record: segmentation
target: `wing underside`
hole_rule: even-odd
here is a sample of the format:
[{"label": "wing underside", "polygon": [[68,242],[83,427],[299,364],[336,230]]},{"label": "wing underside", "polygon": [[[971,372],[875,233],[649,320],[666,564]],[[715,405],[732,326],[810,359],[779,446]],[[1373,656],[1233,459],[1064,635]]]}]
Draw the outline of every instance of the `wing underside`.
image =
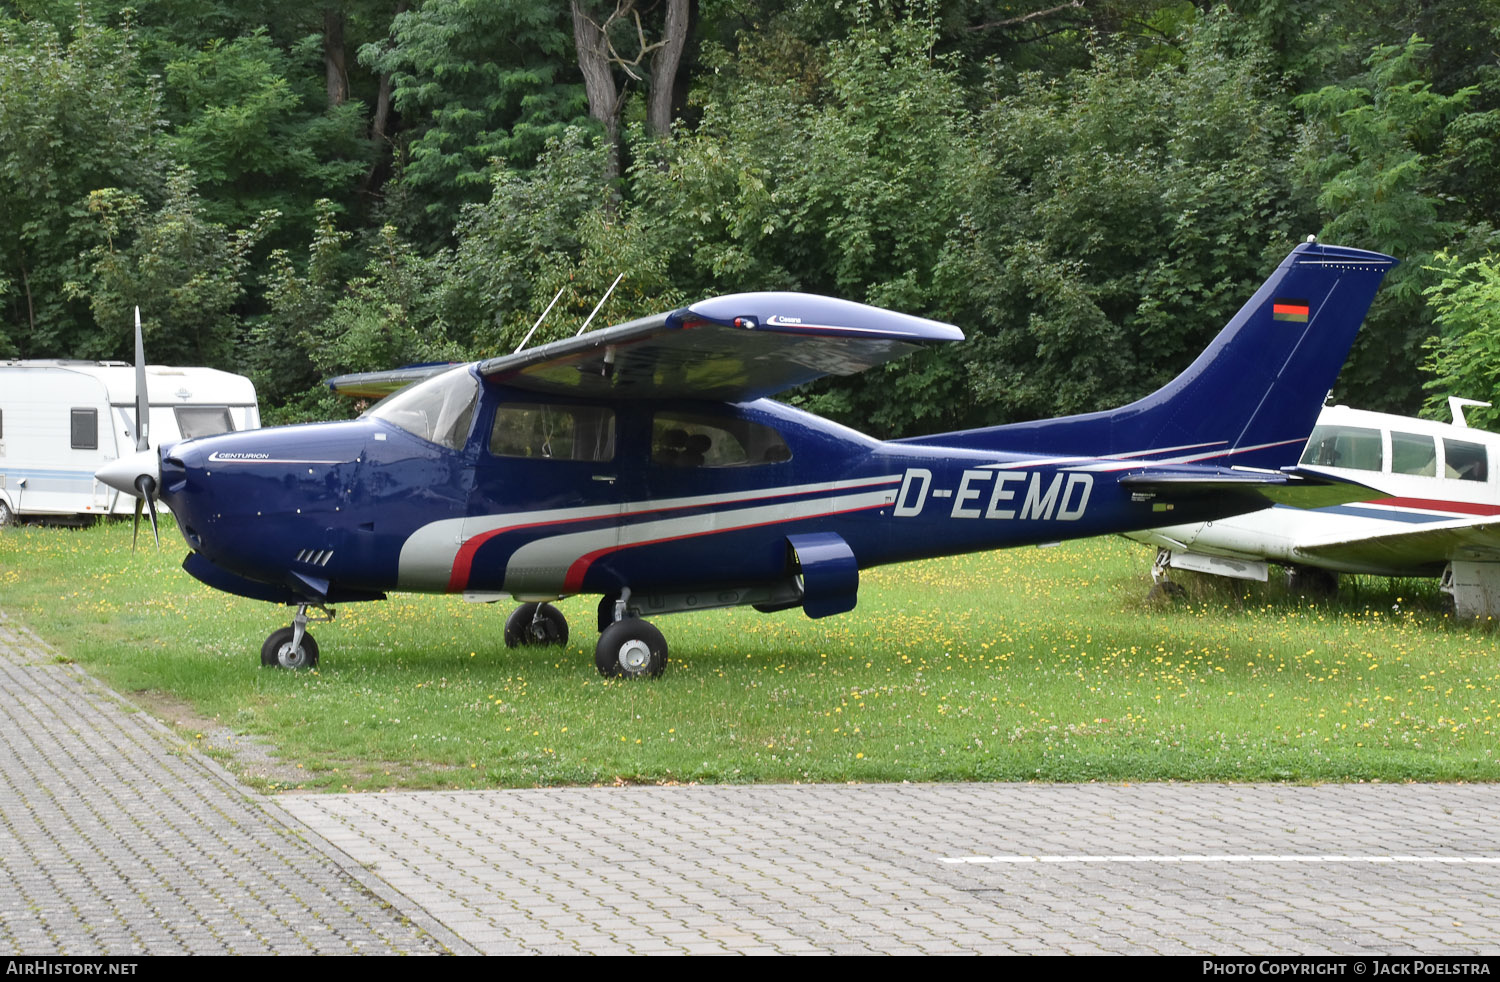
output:
[{"label": "wing underside", "polygon": [[763,397],[826,375],[845,376],[860,372],[933,343],[962,340],[962,332],[949,325],[843,300],[795,293],[748,293],[710,299],[678,311],[624,324],[482,362],[478,371],[487,378],[520,389],[593,399],[659,399],[682,398],[739,401]]},{"label": "wing underside", "polygon": [[[693,399],[741,401],[759,398],[823,377],[852,375],[903,356],[929,344],[962,340],[963,332],[951,325],[839,299],[796,293],[746,293],[713,298],[676,311],[649,317],[479,362],[477,371],[491,381],[519,389],[587,399]],[[447,369],[450,365],[424,365],[386,371],[340,376],[327,382],[336,393],[356,398],[378,398]]]}]

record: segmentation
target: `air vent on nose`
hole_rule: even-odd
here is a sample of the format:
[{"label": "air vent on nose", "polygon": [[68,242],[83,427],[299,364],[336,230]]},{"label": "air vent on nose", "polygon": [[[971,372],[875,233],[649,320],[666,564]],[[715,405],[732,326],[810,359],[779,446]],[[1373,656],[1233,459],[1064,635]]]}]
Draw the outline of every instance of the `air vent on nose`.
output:
[{"label": "air vent on nose", "polygon": [[297,554],[295,561],[321,567],[326,566],[331,559],[334,551],[330,549],[324,550],[302,549]]}]

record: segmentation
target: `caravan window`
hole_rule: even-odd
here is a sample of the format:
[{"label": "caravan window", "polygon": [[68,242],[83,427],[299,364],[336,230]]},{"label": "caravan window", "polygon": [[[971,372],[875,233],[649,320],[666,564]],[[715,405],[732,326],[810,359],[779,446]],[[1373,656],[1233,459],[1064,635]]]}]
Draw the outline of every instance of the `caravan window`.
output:
[{"label": "caravan window", "polygon": [[92,408],[81,409],[76,408],[71,410],[71,448],[76,449],[94,450],[98,448],[98,437],[97,410]]},{"label": "caravan window", "polygon": [[1318,425],[1313,431],[1301,460],[1302,464],[1347,468],[1370,471],[1382,471],[1383,465],[1382,431],[1370,428],[1329,425]]},{"label": "caravan window", "polygon": [[233,431],[234,427],[229,409],[225,407],[174,407],[174,413],[181,435],[185,439],[215,435]]},{"label": "caravan window", "polygon": [[1483,482],[1488,480],[1486,448],[1480,444],[1444,438],[1445,477]]}]

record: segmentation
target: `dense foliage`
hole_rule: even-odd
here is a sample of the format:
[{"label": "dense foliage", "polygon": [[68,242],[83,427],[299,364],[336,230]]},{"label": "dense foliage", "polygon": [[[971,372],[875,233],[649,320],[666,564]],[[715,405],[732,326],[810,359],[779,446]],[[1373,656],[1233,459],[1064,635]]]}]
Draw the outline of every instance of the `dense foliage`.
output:
[{"label": "dense foliage", "polygon": [[620,272],[626,275],[596,323],[618,322],[712,293],[787,288],[833,294],[955,322],[971,340],[857,379],[813,386],[793,398],[883,436],[1102,408],[1143,394],[1182,368],[1294,243],[1310,235],[1403,258],[1376,303],[1337,395],[1363,407],[1441,413],[1446,394],[1500,401],[1494,253],[1500,203],[1500,79],[1493,51],[1500,0],[1237,0],[1225,4],[1179,0],[570,0],[340,0],[313,7],[280,1],[142,0],[130,9],[89,0],[0,0],[0,357],[127,357],[132,307],[141,305],[153,359],[250,371],[272,421],[347,412],[319,387],[326,375],[420,360],[484,356],[511,349],[556,295],[541,340],[572,333]]}]

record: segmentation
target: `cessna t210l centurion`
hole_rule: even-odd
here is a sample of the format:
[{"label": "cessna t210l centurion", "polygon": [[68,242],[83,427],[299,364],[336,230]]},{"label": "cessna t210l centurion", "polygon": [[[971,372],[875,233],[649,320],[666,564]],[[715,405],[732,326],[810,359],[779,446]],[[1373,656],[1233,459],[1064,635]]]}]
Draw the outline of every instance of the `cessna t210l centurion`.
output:
[{"label": "cessna t210l centurion", "polygon": [[349,395],[391,394],[357,420],[226,434],[144,450],[101,468],[100,479],[126,492],[168,503],[191,550],[183,568],[214,589],[295,607],[293,622],[266,639],[262,663],[292,668],[316,664],[319,649],[306,628],[312,609],[328,620],[333,604],[382,599],[388,591],[459,593],[480,602],[512,597],[521,603],[504,626],[506,643],[566,643],[568,625],[551,601],[571,595],[599,595],[596,665],[604,675],[655,676],[667,663],[667,644],[646,617],[691,609],[751,605],[765,612],[800,606],[812,618],[853,609],[861,568],[894,562],[1224,517],[1281,502],[1315,504],[1351,499],[1345,485],[1297,471],[1298,456],[1391,259],[1381,254],[1307,242],[1298,246],[1190,367],[1156,393],[1113,411],[883,442],[765,397],[821,376],[854,374],[926,345],[962,340],[956,327],[846,301],[791,293],[740,293],[469,365],[346,376],[329,384]]}]

